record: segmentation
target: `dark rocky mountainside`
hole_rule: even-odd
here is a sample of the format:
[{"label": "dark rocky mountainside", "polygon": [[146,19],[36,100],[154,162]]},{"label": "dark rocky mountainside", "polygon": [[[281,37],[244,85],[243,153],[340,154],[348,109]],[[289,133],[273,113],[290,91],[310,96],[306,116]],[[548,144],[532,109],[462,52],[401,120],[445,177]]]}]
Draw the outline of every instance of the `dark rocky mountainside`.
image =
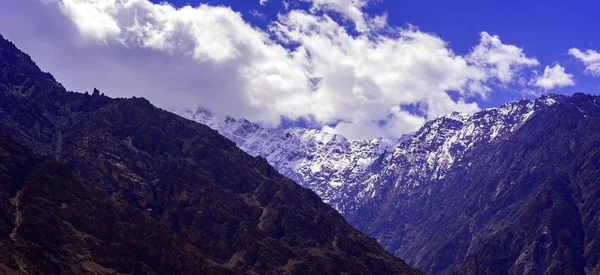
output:
[{"label": "dark rocky mountainside", "polygon": [[137,210],[124,201],[112,199],[108,194],[97,187],[81,181],[74,176],[70,168],[53,160],[35,155],[25,147],[7,138],[0,137],[0,208],[2,220],[0,220],[0,274],[17,272],[43,274],[79,274],[83,273],[114,274],[118,271],[138,274],[169,273],[179,274],[191,271],[215,274],[233,274],[234,272],[204,257],[200,249],[186,242],[166,226],[142,211]]},{"label": "dark rocky mountainside", "polygon": [[359,216],[349,217],[355,225],[376,237],[388,248],[428,274],[600,274],[600,237],[599,233],[600,209],[600,97],[575,94],[544,110],[540,110],[515,132],[493,142],[479,144],[448,170],[443,179],[423,183],[428,189],[399,199],[391,192],[369,220]]},{"label": "dark rocky mountainside", "polygon": [[4,139],[0,142],[3,161],[0,171],[3,179],[1,193],[4,212],[0,237],[6,250],[0,259],[0,268],[6,271],[22,271],[26,273],[167,273],[207,273],[304,274],[415,274],[420,273],[387,252],[373,239],[352,228],[334,209],[322,202],[318,196],[277,173],[263,158],[250,156],[212,129],[155,107],[144,99],[111,99],[96,91],[91,95],[68,92],[49,74],[41,72],[28,56],[0,36],[0,132],[49,159],[34,155],[15,143]]}]

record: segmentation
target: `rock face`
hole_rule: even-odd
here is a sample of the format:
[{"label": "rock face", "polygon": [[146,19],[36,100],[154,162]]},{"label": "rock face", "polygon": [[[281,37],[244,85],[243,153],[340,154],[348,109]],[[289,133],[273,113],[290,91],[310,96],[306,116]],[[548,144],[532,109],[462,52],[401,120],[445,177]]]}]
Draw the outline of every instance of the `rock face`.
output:
[{"label": "rock face", "polygon": [[[415,274],[420,273],[385,251],[375,240],[352,228],[333,208],[322,202],[317,195],[282,176],[261,157],[253,157],[238,149],[235,144],[208,127],[157,108],[144,99],[110,99],[96,90],[92,95],[68,92],[48,74],[40,71],[28,56],[0,36],[0,132],[24,146],[3,139],[1,144],[6,163],[16,163],[0,169],[9,184],[1,190],[6,211],[0,238],[14,253],[2,253],[0,269],[30,273],[168,273],[176,273],[339,274]],[[48,156],[46,160],[26,151],[24,147],[32,148],[36,154]]]},{"label": "rock face", "polygon": [[[303,144],[306,139],[294,138],[280,144],[277,149],[248,147],[245,142],[256,139],[252,133],[258,130],[240,133],[236,124],[248,125],[237,120],[211,118],[211,125],[240,144],[252,154],[264,155],[276,168],[283,163],[285,173],[291,167],[303,184],[323,195],[344,214],[351,224],[377,238],[387,249],[428,274],[598,274],[600,257],[598,229],[600,206],[600,97],[576,94],[572,96],[546,95],[534,100],[523,100],[469,115],[453,114],[430,121],[418,131],[383,149],[377,148],[354,155],[341,137],[329,139],[319,150],[297,150],[296,142]],[[318,179],[301,168],[326,163],[331,160],[317,159],[311,164],[311,155],[329,151],[328,146],[336,148],[350,159],[361,159],[364,155],[368,163],[345,181],[343,174],[331,174],[332,178]],[[306,161],[297,166],[279,162],[288,154],[301,156]],[[316,131],[304,131],[314,136],[325,135]],[[197,114],[196,120],[209,120]],[[268,147],[276,141],[260,144]],[[328,180],[345,184],[327,184]],[[279,131],[293,133],[298,130]]]}]

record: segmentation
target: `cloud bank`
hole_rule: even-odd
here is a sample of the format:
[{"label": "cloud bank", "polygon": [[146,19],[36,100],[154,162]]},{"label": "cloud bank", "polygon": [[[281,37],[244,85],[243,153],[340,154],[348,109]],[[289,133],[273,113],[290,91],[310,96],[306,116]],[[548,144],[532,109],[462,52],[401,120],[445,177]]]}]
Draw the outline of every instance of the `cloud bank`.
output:
[{"label": "cloud bank", "polygon": [[[302,119],[314,127],[345,135],[350,138],[396,137],[419,128],[426,120],[454,111],[471,112],[480,110],[474,98],[486,98],[495,87],[522,82],[521,71],[540,65],[536,59],[526,55],[522,48],[503,43],[499,37],[485,32],[480,33],[480,40],[467,55],[457,55],[449,48],[448,43],[435,35],[410,26],[398,28],[387,25],[385,15],[367,15],[361,10],[370,2],[363,0],[303,0],[311,3],[309,10],[288,9],[271,23],[267,30],[257,29],[231,8],[206,5],[178,8],[165,4],[154,4],[146,0],[0,0],[3,8],[0,12],[0,32],[34,57],[43,69],[51,71],[67,88],[79,91],[91,90],[94,86],[110,96],[144,96],[158,106],[169,109],[203,108],[218,114],[246,118],[272,126],[278,126],[283,118],[294,121]],[[558,66],[546,69],[543,77],[555,79],[565,68]],[[546,89],[568,84],[564,79],[552,83],[538,79],[537,85]],[[352,26],[334,20],[331,14],[342,15]],[[590,74],[600,68],[590,60]]]}]

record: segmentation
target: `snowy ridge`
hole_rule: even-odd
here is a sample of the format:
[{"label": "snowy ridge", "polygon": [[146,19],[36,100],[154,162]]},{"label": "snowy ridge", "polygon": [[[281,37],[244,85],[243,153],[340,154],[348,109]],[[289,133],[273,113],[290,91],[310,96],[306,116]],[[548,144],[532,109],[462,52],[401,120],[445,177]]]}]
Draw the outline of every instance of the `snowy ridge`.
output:
[{"label": "snowy ridge", "polygon": [[178,113],[184,117],[202,123],[216,130],[236,143],[241,149],[254,156],[261,155],[282,174],[294,180],[303,186],[314,190],[325,202],[330,203],[337,199],[343,191],[344,186],[351,184],[359,177],[366,173],[366,169],[387,150],[394,145],[394,141],[381,138],[358,141],[351,141],[342,136],[311,129],[300,128],[278,129],[268,129],[244,119],[237,119],[214,116],[205,111],[192,112],[188,111]]},{"label": "snowy ridge", "polygon": [[328,133],[313,129],[295,128],[285,129],[268,129],[246,120],[214,116],[204,111],[194,111],[178,112],[182,116],[207,125],[233,141],[242,149],[252,155],[260,155],[266,158],[280,173],[313,190],[325,201],[344,214],[358,210],[366,201],[377,201],[389,195],[408,196],[415,192],[429,192],[427,184],[444,177],[444,173],[457,161],[474,146],[482,142],[492,142],[513,132],[532,116],[536,111],[554,104],[565,97],[555,95],[546,95],[534,100],[524,100],[505,104],[498,108],[486,109],[471,115],[456,113],[449,114],[430,121],[417,131],[396,141],[380,138],[358,141],[350,141],[342,136]]},{"label": "snowy ridge", "polygon": [[444,177],[444,173],[457,161],[461,159],[468,151],[479,143],[487,143],[504,137],[513,132],[525,122],[538,110],[551,106],[565,97],[553,95],[547,95],[535,100],[523,100],[505,104],[498,108],[485,109],[472,115],[453,113],[428,122],[411,137],[397,146],[394,150],[386,154],[379,169],[371,169],[371,173],[365,175],[362,179],[366,188],[355,195],[355,201],[344,203],[345,208],[343,212],[357,210],[363,201],[376,198],[378,192],[384,192],[383,197],[392,191],[395,196],[410,195],[414,192],[429,192],[429,186],[421,186],[440,179]]}]

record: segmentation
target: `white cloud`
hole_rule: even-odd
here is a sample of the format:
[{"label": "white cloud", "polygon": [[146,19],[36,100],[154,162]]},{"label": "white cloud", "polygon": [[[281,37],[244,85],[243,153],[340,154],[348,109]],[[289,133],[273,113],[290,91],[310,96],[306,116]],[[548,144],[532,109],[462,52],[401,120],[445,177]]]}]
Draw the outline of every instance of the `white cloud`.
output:
[{"label": "white cloud", "polygon": [[259,19],[263,20],[267,20],[268,19],[267,15],[258,11],[254,9],[252,9],[251,11],[250,9],[250,14],[256,18]]},{"label": "white cloud", "polygon": [[263,6],[267,4],[270,0],[260,0],[260,2],[259,2],[261,6]]},{"label": "white cloud", "polygon": [[586,67],[585,72],[590,75],[598,77],[600,76],[600,53],[596,51],[592,50],[587,50],[583,52],[577,48],[573,48],[569,50],[569,54],[575,57],[583,62]]},{"label": "white cloud", "polygon": [[522,49],[512,45],[503,44],[498,36],[489,34],[486,32],[482,32],[480,42],[467,57],[469,61],[479,65],[488,69],[489,76],[497,77],[500,82],[505,83],[511,82],[514,78],[515,73],[519,71],[520,68],[540,65],[539,62],[534,58],[530,58],[526,56]]},{"label": "white cloud", "polygon": [[539,76],[535,79],[534,84],[535,85],[542,88],[547,91],[559,87],[575,86],[574,76],[571,74],[565,72],[565,68],[556,63],[553,67],[547,66],[545,67],[543,75]]},{"label": "white cloud", "polygon": [[[347,19],[353,22],[355,26],[356,31],[361,32],[365,32],[369,30],[369,25],[368,23],[369,19],[367,15],[363,13],[362,8],[368,4],[371,0],[303,0],[303,1],[312,3],[312,10],[315,11],[321,10],[322,11],[331,11],[339,13]],[[381,20],[386,18],[384,17],[377,17],[373,19],[375,24],[379,23],[381,26]]]},{"label": "white cloud", "polygon": [[[205,5],[177,9],[167,4],[154,4],[146,0],[0,0],[0,31],[31,55],[43,69],[50,71],[71,90],[86,91],[95,86],[110,96],[143,96],[162,108],[205,108],[217,114],[241,117],[275,126],[284,117],[291,120],[306,119],[314,126],[356,138],[382,136],[395,137],[416,129],[428,119],[454,111],[473,112],[479,109],[473,98],[486,97],[496,83],[509,84],[523,68],[538,65],[537,60],[526,56],[521,48],[502,43],[497,36],[481,33],[481,40],[467,56],[456,55],[441,38],[414,28],[394,29],[386,25],[384,17],[377,19],[380,27],[388,27],[390,34],[385,35],[367,31],[354,36],[341,24],[325,14],[294,10],[281,14],[268,30],[256,29],[230,8]],[[367,1],[313,1],[313,8],[333,9],[326,3],[356,7],[365,21],[360,21],[351,8],[336,10],[359,24],[371,24],[375,19],[366,17],[361,10]],[[407,105],[418,106],[419,112],[408,112]],[[455,91],[456,96],[450,97],[447,91]]]},{"label": "white cloud", "polygon": [[363,121],[341,122],[332,127],[328,126],[324,126],[322,130],[326,132],[337,134],[355,139],[367,139],[375,137],[399,137],[403,134],[418,130],[426,121],[426,119],[402,110],[398,107],[396,107],[391,109],[387,120],[378,122],[368,121],[367,122]]}]

